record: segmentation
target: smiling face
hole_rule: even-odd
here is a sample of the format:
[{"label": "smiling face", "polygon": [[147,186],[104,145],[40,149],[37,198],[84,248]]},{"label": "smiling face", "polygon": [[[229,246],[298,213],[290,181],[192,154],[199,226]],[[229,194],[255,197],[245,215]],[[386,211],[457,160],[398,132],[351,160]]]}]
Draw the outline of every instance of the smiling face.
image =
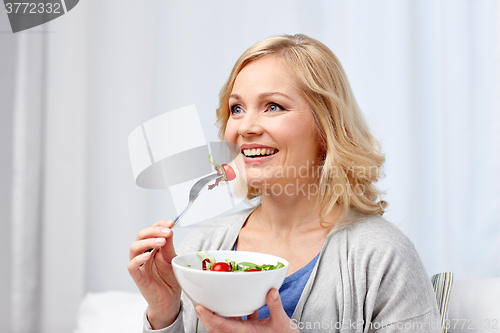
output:
[{"label": "smiling face", "polygon": [[317,145],[317,138],[311,106],[297,89],[294,81],[280,63],[276,57],[268,55],[251,62],[242,69],[235,80],[229,101],[230,116],[225,129],[225,140],[239,145],[242,149],[243,159],[245,163],[248,184],[258,188],[264,188],[277,184],[284,186],[288,184],[300,184],[312,181],[314,176],[313,169],[319,165],[320,159],[320,151]]}]

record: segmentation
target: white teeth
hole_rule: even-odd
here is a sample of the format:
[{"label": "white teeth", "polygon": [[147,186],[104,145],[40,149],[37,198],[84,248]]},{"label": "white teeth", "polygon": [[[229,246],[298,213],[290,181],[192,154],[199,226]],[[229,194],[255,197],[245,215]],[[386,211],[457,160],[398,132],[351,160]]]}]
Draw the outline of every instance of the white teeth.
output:
[{"label": "white teeth", "polygon": [[273,155],[276,151],[273,149],[258,148],[256,149],[244,149],[243,152],[244,155],[249,157],[250,156],[260,156]]}]

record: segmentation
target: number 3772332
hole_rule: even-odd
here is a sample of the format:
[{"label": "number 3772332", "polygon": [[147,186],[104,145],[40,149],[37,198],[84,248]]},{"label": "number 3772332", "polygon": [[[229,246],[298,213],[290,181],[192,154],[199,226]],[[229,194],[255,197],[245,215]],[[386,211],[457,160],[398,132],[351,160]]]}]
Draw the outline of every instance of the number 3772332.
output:
[{"label": "number 3772332", "polygon": [[62,7],[60,3],[28,3],[8,2],[5,4],[7,14],[16,13],[43,14],[61,14]]}]

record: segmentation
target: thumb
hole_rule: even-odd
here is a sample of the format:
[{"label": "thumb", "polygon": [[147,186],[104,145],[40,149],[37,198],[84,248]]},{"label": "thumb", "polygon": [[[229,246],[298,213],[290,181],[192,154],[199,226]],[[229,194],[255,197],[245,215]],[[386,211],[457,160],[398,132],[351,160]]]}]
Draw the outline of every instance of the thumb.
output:
[{"label": "thumb", "polygon": [[170,264],[172,259],[177,256],[176,255],[176,254],[173,242],[173,232],[170,228],[169,231],[165,238],[166,240],[165,244],[160,248],[159,249],[159,254],[164,261]]},{"label": "thumb", "polygon": [[283,307],[278,290],[275,287],[268,292],[266,299],[266,302],[269,309],[270,315],[270,317],[274,317],[287,316],[283,308]]}]

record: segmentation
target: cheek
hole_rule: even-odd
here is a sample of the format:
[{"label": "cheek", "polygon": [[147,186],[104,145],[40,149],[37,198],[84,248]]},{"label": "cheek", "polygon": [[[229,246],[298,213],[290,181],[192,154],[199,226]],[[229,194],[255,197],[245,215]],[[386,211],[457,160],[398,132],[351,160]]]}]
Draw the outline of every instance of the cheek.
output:
[{"label": "cheek", "polygon": [[227,142],[231,142],[236,143],[237,134],[237,130],[235,125],[231,118],[229,118],[227,124],[226,122],[226,126],[224,134],[224,140]]},{"label": "cheek", "polygon": [[300,159],[317,159],[321,154],[318,147],[318,142],[316,132],[313,126],[297,126],[294,131],[283,131],[281,136],[282,142],[286,142],[287,149],[294,153],[294,156],[298,155]]},{"label": "cheek", "polygon": [[309,149],[316,145],[316,139],[314,135],[314,128],[307,120],[302,123],[300,119],[287,123],[283,123],[278,126],[274,129],[275,136],[278,137],[281,142],[295,149]]}]

